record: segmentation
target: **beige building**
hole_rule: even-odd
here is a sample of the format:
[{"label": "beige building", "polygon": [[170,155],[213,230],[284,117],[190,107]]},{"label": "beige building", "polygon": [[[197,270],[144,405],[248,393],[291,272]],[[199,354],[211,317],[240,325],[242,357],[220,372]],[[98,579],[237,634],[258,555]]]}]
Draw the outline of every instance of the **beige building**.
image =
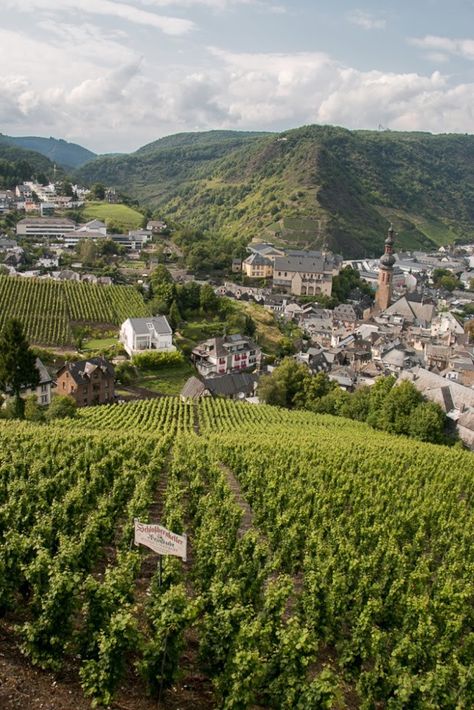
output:
[{"label": "beige building", "polygon": [[249,278],[271,278],[273,275],[273,262],[268,258],[258,253],[253,253],[242,262],[242,273]]},{"label": "beige building", "polygon": [[340,260],[329,252],[319,252],[289,251],[285,256],[277,257],[274,263],[273,284],[274,288],[296,295],[322,295],[331,296],[333,276],[339,274]]}]

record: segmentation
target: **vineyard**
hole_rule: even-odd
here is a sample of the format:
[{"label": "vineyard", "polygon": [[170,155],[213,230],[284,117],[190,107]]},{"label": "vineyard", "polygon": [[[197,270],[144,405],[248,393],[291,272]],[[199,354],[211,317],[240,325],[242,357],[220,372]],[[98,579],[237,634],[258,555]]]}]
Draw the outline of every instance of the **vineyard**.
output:
[{"label": "vineyard", "polygon": [[[111,705],[141,710],[148,696],[160,699],[162,707],[326,709],[361,708],[467,709],[474,706],[473,580],[474,566],[474,460],[471,453],[386,435],[349,420],[209,399],[193,405],[171,397],[81,410],[76,420],[50,425],[0,423],[0,630],[14,637],[31,664],[57,674],[67,668],[82,688],[76,707]],[[188,561],[165,557],[161,586],[154,553],[133,545],[133,520],[161,522],[176,533],[189,535]],[[173,701],[174,694],[196,686],[192,703]]]},{"label": "vineyard", "polygon": [[22,321],[28,339],[33,343],[45,345],[70,345],[73,341],[72,323],[90,323],[119,325],[129,317],[142,317],[148,314],[145,303],[138,292],[133,287],[120,285],[102,286],[79,282],[57,281],[29,278],[15,278],[7,276],[0,276],[0,330],[8,318],[17,318]]}]

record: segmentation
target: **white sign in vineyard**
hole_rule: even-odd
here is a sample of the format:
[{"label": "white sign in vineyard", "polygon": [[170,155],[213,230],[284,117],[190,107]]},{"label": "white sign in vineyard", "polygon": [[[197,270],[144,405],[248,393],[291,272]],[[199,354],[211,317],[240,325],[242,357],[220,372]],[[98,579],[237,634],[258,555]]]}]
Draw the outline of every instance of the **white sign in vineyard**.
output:
[{"label": "white sign in vineyard", "polygon": [[172,555],[180,557],[186,562],[187,542],[187,535],[178,535],[168,530],[164,527],[158,524],[145,524],[135,520],[135,545],[143,544],[157,553],[161,555]]}]

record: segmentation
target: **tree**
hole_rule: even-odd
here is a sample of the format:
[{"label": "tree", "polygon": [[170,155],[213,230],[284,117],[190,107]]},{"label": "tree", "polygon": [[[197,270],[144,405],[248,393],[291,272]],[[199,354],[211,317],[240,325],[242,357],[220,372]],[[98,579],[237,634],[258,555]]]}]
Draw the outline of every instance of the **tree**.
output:
[{"label": "tree", "polygon": [[422,402],[412,412],[410,416],[408,431],[409,435],[419,440],[434,443],[444,443],[446,439],[445,435],[446,415],[438,404],[431,402]]},{"label": "tree", "polygon": [[36,367],[36,356],[29,348],[29,344],[24,335],[22,323],[17,318],[7,321],[0,336],[0,390],[6,393],[12,393],[14,398],[14,405],[15,417],[24,418],[24,402],[20,396],[21,390],[30,387],[36,387],[39,383],[40,378],[38,369]]},{"label": "tree", "polygon": [[98,247],[92,240],[88,239],[80,239],[76,248],[78,255],[82,263],[87,266],[92,266],[96,261],[98,254]]},{"label": "tree", "polygon": [[282,362],[272,373],[268,378],[262,378],[263,382],[260,383],[258,390],[258,395],[261,400],[269,404],[277,404],[289,408],[300,407],[304,406],[307,391],[311,377],[308,368],[303,364],[298,363],[291,358],[285,358]]},{"label": "tree", "polygon": [[115,375],[116,381],[123,385],[129,385],[136,376],[136,368],[131,362],[127,361],[119,362],[115,367]]},{"label": "tree", "polygon": [[177,304],[176,300],[173,300],[169,312],[168,320],[171,327],[175,332],[179,325],[183,320]]},{"label": "tree", "polygon": [[395,384],[396,380],[394,376],[387,377],[382,377],[378,378],[370,390],[370,398],[367,419],[367,423],[368,423],[375,428],[382,428],[380,421],[380,413],[386,397]]},{"label": "tree", "polygon": [[37,398],[35,394],[31,394],[26,398],[25,402],[24,415],[26,420],[38,422],[44,421],[44,412],[42,407],[38,403]]},{"label": "tree", "polygon": [[320,372],[310,378],[306,392],[306,408],[316,411],[318,400],[327,395],[337,387],[336,383],[331,381],[326,373]]},{"label": "tree", "polygon": [[350,397],[342,409],[341,414],[342,416],[359,421],[367,421],[370,408],[370,388],[367,386],[363,386],[356,390]]},{"label": "tree", "polygon": [[90,191],[92,197],[98,200],[104,200],[105,198],[105,188],[103,184],[101,183],[97,183],[93,184]]},{"label": "tree", "polygon": [[391,433],[400,434],[408,434],[410,429],[410,421],[413,412],[422,401],[422,395],[410,381],[403,381],[398,385],[391,388],[384,400],[379,413],[379,417],[378,428],[382,429]]},{"label": "tree", "polygon": [[90,337],[90,329],[85,326],[73,326],[72,331],[73,329],[73,337],[75,346],[77,350],[81,350],[83,346],[85,340]]},{"label": "tree", "polygon": [[252,337],[255,335],[256,331],[256,326],[255,322],[252,318],[251,316],[246,314],[245,317],[245,321],[243,331],[244,336]]},{"label": "tree", "polygon": [[208,314],[215,315],[218,309],[219,305],[219,299],[215,292],[210,284],[206,284],[201,287],[200,296],[200,308],[204,314]]},{"label": "tree", "polygon": [[77,413],[75,400],[71,397],[67,395],[54,395],[47,411],[46,416],[48,420],[68,418],[75,417]]}]

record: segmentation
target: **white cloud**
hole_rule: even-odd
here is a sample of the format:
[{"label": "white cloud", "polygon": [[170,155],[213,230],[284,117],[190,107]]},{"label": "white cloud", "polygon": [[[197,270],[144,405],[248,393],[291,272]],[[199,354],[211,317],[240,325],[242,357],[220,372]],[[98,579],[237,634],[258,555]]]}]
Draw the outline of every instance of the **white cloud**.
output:
[{"label": "white cloud", "polygon": [[429,57],[433,59],[437,58],[442,61],[447,59],[449,55],[459,56],[472,61],[474,60],[474,39],[451,38],[439,36],[428,35],[422,38],[409,38],[409,43],[423,50],[427,51]]},{"label": "white cloud", "polygon": [[161,8],[164,7],[176,7],[191,8],[200,6],[221,11],[237,6],[251,6],[267,10],[271,12],[281,13],[285,12],[285,7],[279,4],[275,4],[269,0],[137,0],[145,6]]},{"label": "white cloud", "polygon": [[[468,132],[474,132],[474,83],[458,83],[438,72],[429,75],[360,70],[346,65],[321,52],[281,53],[237,53],[218,48],[208,49],[209,61],[195,67],[154,63],[124,49],[121,57],[121,36],[109,31],[100,33],[86,25],[66,29],[64,41],[60,39],[63,26],[46,24],[53,40],[42,42],[0,30],[0,64],[7,69],[12,56],[17,70],[14,75],[6,72],[0,82],[0,119],[5,133],[51,135],[78,141],[100,152],[132,149],[162,135],[184,130],[223,128],[280,130],[308,123],[332,123],[354,128],[376,128],[380,123],[393,129]],[[105,45],[103,55],[92,58],[94,49],[100,52],[101,39]],[[81,55],[81,42],[86,46]]]},{"label": "white cloud", "polygon": [[65,12],[84,15],[95,15],[113,17],[133,23],[159,29],[166,34],[178,36],[189,33],[195,26],[193,22],[188,19],[166,16],[147,11],[128,3],[117,2],[116,0],[63,0],[59,3],[55,0],[4,0],[4,4],[8,7],[30,13],[34,11],[46,11],[58,16],[63,20]]},{"label": "white cloud", "polygon": [[385,29],[386,25],[386,20],[382,18],[376,17],[371,13],[358,9],[346,14],[346,19],[351,23],[356,25],[366,30]]}]

